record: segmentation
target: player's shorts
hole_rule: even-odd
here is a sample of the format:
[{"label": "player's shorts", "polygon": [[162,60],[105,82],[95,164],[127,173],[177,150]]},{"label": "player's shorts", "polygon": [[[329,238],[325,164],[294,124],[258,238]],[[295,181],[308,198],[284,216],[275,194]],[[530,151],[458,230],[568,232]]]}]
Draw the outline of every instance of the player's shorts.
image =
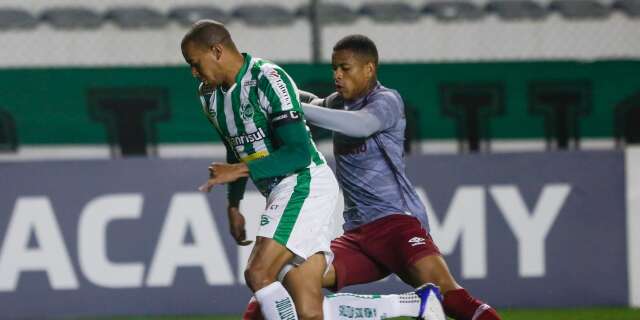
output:
[{"label": "player's shorts", "polygon": [[330,289],[337,292],[345,286],[373,282],[384,278],[391,273],[404,273],[413,263],[426,256],[441,254],[431,237],[415,217],[402,214],[394,214],[382,218],[346,232],[341,236],[332,241],[331,248],[334,254],[333,264],[336,275],[336,287]]},{"label": "player's shorts", "polygon": [[293,252],[296,256],[293,262],[297,264],[319,252],[325,253],[328,263],[331,263],[332,254],[330,248],[330,243],[333,233],[331,228],[339,193],[338,183],[331,169],[326,164],[315,167],[305,169],[284,179],[272,190],[267,199],[265,211],[260,217],[260,224],[257,234],[259,236],[273,239]]}]

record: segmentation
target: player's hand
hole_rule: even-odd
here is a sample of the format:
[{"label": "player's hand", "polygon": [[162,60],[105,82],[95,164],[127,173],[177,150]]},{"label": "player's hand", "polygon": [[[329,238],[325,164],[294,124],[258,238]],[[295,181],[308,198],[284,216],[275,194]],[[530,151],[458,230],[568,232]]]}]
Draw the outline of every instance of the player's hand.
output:
[{"label": "player's hand", "polygon": [[323,106],[332,109],[337,109],[341,110],[344,109],[344,99],[339,93],[335,92],[328,96],[323,99]]},{"label": "player's hand", "polygon": [[252,243],[252,241],[246,239],[245,220],[244,216],[240,212],[238,207],[228,207],[228,216],[230,232],[233,237],[238,245],[242,246],[246,246]]},{"label": "player's hand", "polygon": [[219,163],[213,163],[208,167],[209,173],[209,178],[206,182],[197,189],[203,192],[209,192],[215,185],[219,184],[223,184],[227,183],[232,182],[242,177],[247,177],[249,172],[246,164],[242,163],[235,164]]},{"label": "player's hand", "polygon": [[313,100],[320,99],[316,95],[310,92],[302,90],[298,90],[300,101],[300,102],[305,103],[312,103]]}]

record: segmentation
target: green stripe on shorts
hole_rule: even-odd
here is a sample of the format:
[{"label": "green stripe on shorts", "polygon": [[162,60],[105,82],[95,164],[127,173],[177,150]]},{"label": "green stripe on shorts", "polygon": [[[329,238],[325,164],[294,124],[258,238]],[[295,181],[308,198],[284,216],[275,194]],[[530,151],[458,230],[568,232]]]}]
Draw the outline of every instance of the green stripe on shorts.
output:
[{"label": "green stripe on shorts", "polygon": [[293,193],[285,209],[275,232],[273,239],[285,246],[291,234],[293,228],[299,215],[303,205],[309,194],[310,190],[310,180],[311,182],[310,170],[307,168],[298,173],[296,184],[294,188]]}]

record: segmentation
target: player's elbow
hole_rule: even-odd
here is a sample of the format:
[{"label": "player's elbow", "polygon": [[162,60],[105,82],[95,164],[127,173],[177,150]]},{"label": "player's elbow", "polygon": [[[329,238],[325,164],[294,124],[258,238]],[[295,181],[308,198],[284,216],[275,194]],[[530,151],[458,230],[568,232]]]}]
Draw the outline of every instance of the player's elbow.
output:
[{"label": "player's elbow", "polygon": [[355,137],[360,138],[366,138],[371,136],[378,132],[378,128],[372,127],[362,127],[358,132],[357,130]]},{"label": "player's elbow", "polygon": [[291,145],[287,147],[289,156],[288,159],[290,161],[291,165],[296,171],[305,168],[310,164],[312,157],[310,147],[308,143],[296,143],[298,144]]},{"label": "player's elbow", "polygon": [[312,159],[311,149],[309,145],[310,144],[305,144],[297,146],[296,145],[295,151],[294,151],[296,155],[296,159],[298,159],[298,160],[296,168],[301,169],[307,167],[310,163]]}]

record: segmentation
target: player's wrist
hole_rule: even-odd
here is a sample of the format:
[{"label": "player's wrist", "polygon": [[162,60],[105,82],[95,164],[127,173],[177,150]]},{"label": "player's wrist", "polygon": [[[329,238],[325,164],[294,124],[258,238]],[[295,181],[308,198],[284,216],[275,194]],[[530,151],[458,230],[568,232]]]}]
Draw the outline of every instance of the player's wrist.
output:
[{"label": "player's wrist", "polygon": [[240,214],[239,205],[239,201],[235,203],[231,203],[231,201],[228,205],[227,210],[228,215]]},{"label": "player's wrist", "polygon": [[234,170],[237,174],[241,176],[245,176],[249,173],[249,169],[247,165],[245,163],[241,162],[240,163],[232,164]]}]

